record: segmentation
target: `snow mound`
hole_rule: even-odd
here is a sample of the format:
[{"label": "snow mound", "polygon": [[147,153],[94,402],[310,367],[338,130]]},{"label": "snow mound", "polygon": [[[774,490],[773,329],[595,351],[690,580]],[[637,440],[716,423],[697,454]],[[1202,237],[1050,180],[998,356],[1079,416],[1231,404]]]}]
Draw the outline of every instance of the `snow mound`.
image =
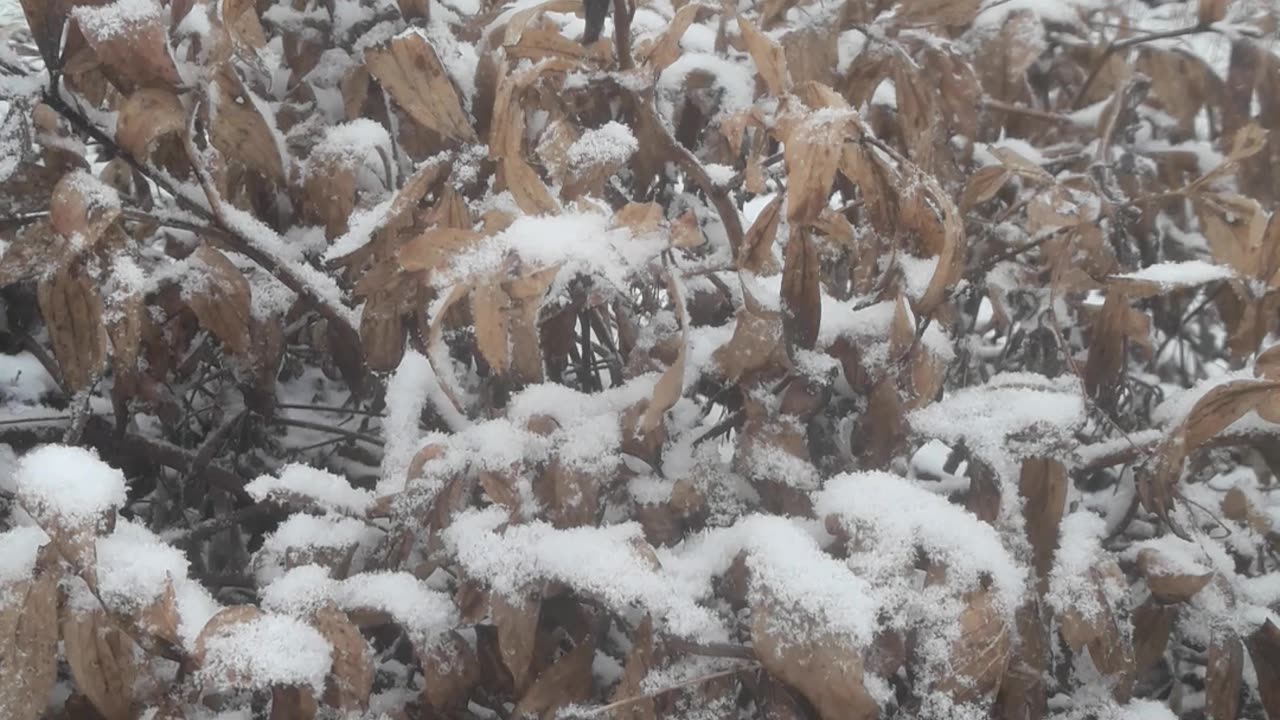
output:
[{"label": "snow mound", "polygon": [[17,493],[22,504],[37,517],[56,518],[68,523],[82,523],[96,520],[100,515],[123,505],[126,500],[126,485],[123,473],[100,460],[96,453],[82,448],[59,445],[45,445],[26,454],[20,463],[16,476]]},{"label": "snow mound", "polygon": [[321,693],[332,661],[332,648],[321,633],[309,624],[285,615],[267,614],[248,621],[230,624],[205,639],[206,654],[199,675],[206,686],[221,689],[246,688],[266,688],[272,686],[308,686]]}]

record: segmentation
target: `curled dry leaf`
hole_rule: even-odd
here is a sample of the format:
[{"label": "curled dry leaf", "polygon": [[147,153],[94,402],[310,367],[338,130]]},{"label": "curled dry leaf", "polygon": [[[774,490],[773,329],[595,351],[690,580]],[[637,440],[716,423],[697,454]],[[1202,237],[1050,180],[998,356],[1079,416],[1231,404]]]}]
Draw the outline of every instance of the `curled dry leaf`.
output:
[{"label": "curled dry leaf", "polygon": [[124,102],[119,111],[116,128],[116,142],[134,158],[141,160],[148,158],[156,142],[165,135],[184,132],[186,125],[185,111],[177,95],[167,89],[143,88],[132,93]]},{"label": "curled dry leaf", "polygon": [[228,350],[238,355],[246,354],[250,345],[251,301],[251,289],[248,281],[240,270],[221,252],[206,244],[198,248],[193,255],[192,271],[206,275],[188,291],[187,303],[199,320],[202,326],[221,341]]},{"label": "curled dry leaf", "polygon": [[325,705],[342,710],[361,710],[367,708],[374,678],[373,661],[365,641],[358,628],[352,624],[346,613],[331,607],[323,607],[312,615],[311,622],[331,645],[333,654],[332,664],[326,683],[323,701]]},{"label": "curled dry leaf", "polygon": [[746,47],[769,94],[780,98],[785,97],[791,88],[791,80],[787,70],[787,63],[784,48],[762,33],[749,19],[739,15],[738,20],[738,27]]},{"label": "curled dry leaf", "polygon": [[665,413],[680,399],[684,390],[684,379],[687,348],[688,316],[681,282],[672,271],[668,279],[668,292],[681,324],[681,333],[677,357],[663,373],[655,385],[652,397],[638,428],[645,434],[650,433],[661,424]]},{"label": "curled dry leaf", "polygon": [[784,334],[789,345],[794,348],[812,349],[816,344],[821,324],[821,300],[822,292],[818,251],[816,245],[804,228],[793,225],[785,251],[781,293]]},{"label": "curled dry leaf", "polygon": [[108,338],[102,319],[102,300],[94,283],[79,266],[69,266],[61,269],[52,276],[41,280],[37,287],[37,295],[41,312],[48,327],[54,353],[68,389],[75,392],[88,388],[98,377],[105,364]]},{"label": "curled dry leaf", "polygon": [[88,697],[97,711],[107,720],[133,720],[132,710],[134,682],[140,670],[137,655],[138,650],[130,637],[118,627],[102,608],[84,609],[69,607],[62,623],[62,633],[65,655],[77,688]]},{"label": "curled dry leaf", "polygon": [[51,222],[54,230],[74,244],[83,247],[92,247],[107,229],[122,214],[118,200],[108,196],[87,176],[78,172],[66,174],[55,186],[49,208]]},{"label": "curled dry leaf", "polygon": [[737,382],[747,376],[781,365],[785,366],[787,356],[783,338],[783,318],[781,312],[766,309],[752,295],[750,290],[743,285],[743,305],[737,312],[737,322],[730,342],[717,348],[712,357],[730,382]]},{"label": "curled dry leaf", "polygon": [[460,229],[445,227],[438,227],[429,229],[407,241],[400,248],[397,255],[400,267],[407,272],[443,270],[457,254],[474,246],[481,240],[481,235],[469,229]]},{"label": "curled dry leaf", "polygon": [[45,544],[38,550],[34,576],[0,586],[0,648],[0,666],[5,670],[0,675],[0,706],[11,720],[35,720],[43,715],[57,676],[58,608],[57,590],[59,575],[56,552],[52,544]]},{"label": "curled dry leaf", "polygon": [[417,122],[448,140],[458,142],[474,142],[477,137],[464,111],[456,89],[446,73],[432,44],[421,33],[410,31],[393,39],[385,46],[365,50],[365,62],[371,74],[395,101],[403,109]]}]

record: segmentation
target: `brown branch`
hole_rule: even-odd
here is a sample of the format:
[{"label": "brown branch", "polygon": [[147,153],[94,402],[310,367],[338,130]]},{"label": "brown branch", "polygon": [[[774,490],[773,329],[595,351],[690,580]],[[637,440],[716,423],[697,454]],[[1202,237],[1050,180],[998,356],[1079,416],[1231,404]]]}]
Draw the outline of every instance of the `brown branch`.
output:
[{"label": "brown branch", "polygon": [[335,426],[331,426],[319,423],[280,416],[277,416],[271,419],[273,423],[294,427],[341,435],[351,439],[361,441],[381,447],[385,444],[381,438]]},{"label": "brown branch", "polygon": [[744,232],[738,210],[724,189],[717,187],[698,158],[671,135],[651,102],[646,102],[635,90],[617,85],[619,92],[629,99],[639,122],[643,122],[652,128],[654,137],[660,142],[662,152],[677,163],[712,202],[725,228],[733,257],[737,257],[744,240]]},{"label": "brown branch", "polygon": [[627,0],[612,0],[614,12],[614,28],[615,50],[618,61],[619,70],[626,71],[635,67],[632,55],[631,22],[636,8]]}]

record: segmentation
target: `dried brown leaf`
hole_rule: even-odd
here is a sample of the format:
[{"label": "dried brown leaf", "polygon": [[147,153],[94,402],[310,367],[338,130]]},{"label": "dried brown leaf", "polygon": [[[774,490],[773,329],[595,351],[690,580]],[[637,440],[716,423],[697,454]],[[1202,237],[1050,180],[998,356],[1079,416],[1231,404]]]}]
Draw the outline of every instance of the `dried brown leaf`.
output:
[{"label": "dried brown leaf", "polygon": [[1213,576],[1212,570],[1201,573],[1186,573],[1172,570],[1168,561],[1164,559],[1159,551],[1153,548],[1144,548],[1138,553],[1137,566],[1139,574],[1144,577],[1153,595],[1162,602],[1167,603],[1187,602],[1210,582]]},{"label": "dried brown leaf", "polygon": [[1257,686],[1264,710],[1269,718],[1280,718],[1280,628],[1269,618],[1249,636],[1246,642],[1257,677]]},{"label": "dried brown leaf", "polygon": [[430,42],[421,33],[409,32],[393,39],[385,46],[367,49],[365,53],[365,62],[371,74],[387,92],[415,121],[446,139],[458,142],[474,142],[477,137],[463,109],[457,92]]},{"label": "dried brown leaf", "polygon": [[417,649],[424,675],[423,694],[430,706],[440,714],[453,710],[465,702],[471,690],[482,678],[480,665],[472,646],[456,632],[451,631],[443,638],[432,644],[429,649]]},{"label": "dried brown leaf", "polygon": [[116,142],[133,157],[142,160],[147,159],[156,142],[165,135],[184,132],[186,128],[186,113],[177,95],[166,89],[144,88],[133,92],[119,109],[116,128]]},{"label": "dried brown leaf", "polygon": [[791,88],[791,81],[787,68],[787,63],[784,48],[764,34],[746,17],[739,15],[737,19],[739,30],[748,51],[769,94],[779,98],[785,97]]},{"label": "dried brown leaf", "polygon": [[514,685],[517,690],[525,688],[529,678],[535,645],[541,602],[537,593],[531,592],[521,597],[510,597],[500,592],[490,592],[490,616],[498,631],[499,647],[504,665],[511,674]]},{"label": "dried brown leaf", "polygon": [[821,321],[821,303],[822,291],[820,273],[820,262],[816,245],[804,228],[793,225],[785,252],[781,291],[784,334],[789,344],[796,348],[812,349],[816,345]]},{"label": "dried brown leaf", "polygon": [[567,705],[583,702],[589,698],[593,686],[592,665],[595,654],[594,638],[588,636],[572,650],[561,657],[539,675],[520,698],[513,711],[513,717],[554,717],[554,711]]},{"label": "dried brown leaf", "polygon": [[1230,629],[1214,629],[1208,651],[1206,671],[1205,704],[1206,713],[1210,720],[1234,720],[1239,717],[1240,705],[1240,692],[1243,681],[1244,645],[1238,636]]},{"label": "dried brown leaf", "polygon": [[0,706],[11,720],[37,720],[44,712],[57,677],[58,624],[57,611],[58,604],[57,589],[59,575],[56,552],[51,542],[38,549],[35,576],[0,585],[0,597],[6,598],[0,605],[0,666],[5,670],[0,675]]},{"label": "dried brown leaf", "polygon": [[1165,654],[1173,624],[1179,613],[1179,606],[1162,604],[1153,597],[1150,598],[1135,610],[1133,619],[1134,627],[1134,636],[1135,672],[1142,673],[1155,665]]},{"label": "dried brown leaf", "polygon": [[663,421],[664,415],[683,396],[687,345],[688,317],[682,285],[675,275],[671,274],[668,279],[668,290],[677,315],[681,323],[681,331],[679,351],[675,360],[664,372],[655,385],[653,394],[639,425],[640,431],[647,434],[653,432]]},{"label": "dried brown leaf", "polygon": [[481,235],[473,230],[444,227],[436,227],[427,230],[404,243],[398,251],[399,266],[406,271],[437,271],[446,267],[456,255],[475,246],[481,240]]},{"label": "dried brown leaf", "polygon": [[1065,467],[1061,461],[1045,457],[1024,459],[1021,469],[1019,483],[1019,493],[1023,499],[1023,514],[1028,537],[1032,548],[1033,562],[1042,592],[1047,589],[1048,577],[1058,543],[1059,527],[1064,512],[1068,486],[1068,480]]},{"label": "dried brown leaf", "polygon": [[983,591],[969,596],[965,609],[959,617],[960,635],[951,646],[951,666],[954,673],[939,685],[938,689],[949,694],[957,703],[975,702],[998,692],[1009,664],[1011,649],[1010,633],[1004,623],[1001,612],[992,599],[991,591]]},{"label": "dried brown leaf", "polygon": [[102,370],[106,359],[108,337],[102,318],[102,300],[92,280],[80,268],[64,267],[51,277],[42,279],[36,288],[41,313],[48,327],[51,343],[65,382],[70,390],[77,391],[87,388],[95,381]]},{"label": "dried brown leaf", "polygon": [[810,627],[797,632],[795,622],[778,622],[773,618],[778,611],[794,617],[799,611],[794,607],[780,608],[767,592],[757,593],[752,612],[752,630],[753,650],[766,670],[800,692],[809,702],[823,720],[870,720],[879,716],[880,709],[863,684],[864,668],[860,650],[845,638],[838,637],[825,630],[816,619],[804,619]]},{"label": "dried brown leaf", "polygon": [[246,354],[250,345],[251,301],[251,289],[248,281],[240,270],[221,252],[207,245],[201,245],[193,255],[193,272],[206,274],[198,283],[193,283],[186,301],[203,327],[220,340],[227,349],[239,355]]},{"label": "dried brown leaf", "polygon": [[140,669],[134,642],[108,616],[101,608],[86,610],[68,608],[68,613],[61,624],[65,656],[78,689],[88,697],[97,711],[107,720],[132,720],[133,688]]},{"label": "dried brown leaf", "polygon": [[322,634],[332,647],[332,664],[327,678],[323,699],[325,705],[342,710],[362,710],[367,708],[374,678],[373,660],[364,638],[345,612],[329,607],[322,607],[312,615],[311,624]]}]

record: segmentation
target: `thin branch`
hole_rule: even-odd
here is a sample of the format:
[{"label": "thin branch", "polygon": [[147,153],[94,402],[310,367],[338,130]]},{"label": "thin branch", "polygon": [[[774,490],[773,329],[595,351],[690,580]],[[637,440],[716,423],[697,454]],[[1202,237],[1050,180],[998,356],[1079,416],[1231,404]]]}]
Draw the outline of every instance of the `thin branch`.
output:
[{"label": "thin branch", "polygon": [[725,190],[714,183],[699,159],[671,134],[651,102],[647,102],[634,90],[618,85],[618,91],[629,99],[638,120],[652,127],[655,135],[662,145],[662,150],[684,170],[714,205],[725,229],[733,256],[737,257],[744,240],[744,232],[738,210]]},{"label": "thin branch", "polygon": [[654,699],[672,692],[721,678],[735,675],[742,672],[753,671],[759,669],[759,663],[750,663],[733,668],[700,676],[657,690],[626,698],[593,708],[581,711],[570,713],[566,716],[573,718],[589,718],[607,715],[613,711],[636,703]]},{"label": "thin branch", "polygon": [[1193,26],[1136,36],[1112,42],[1107,46],[1073,99],[1070,107],[1074,110],[1079,110],[1088,91],[1100,75],[1112,55],[1119,51],[1133,47],[1143,43],[1164,39],[1169,39],[1207,32],[1213,32],[1212,25],[1208,23],[1201,23]]},{"label": "thin branch", "polygon": [[279,416],[272,418],[272,422],[283,425],[342,435],[350,439],[364,442],[381,447],[385,444],[381,438],[335,426],[331,426],[320,423]]}]

